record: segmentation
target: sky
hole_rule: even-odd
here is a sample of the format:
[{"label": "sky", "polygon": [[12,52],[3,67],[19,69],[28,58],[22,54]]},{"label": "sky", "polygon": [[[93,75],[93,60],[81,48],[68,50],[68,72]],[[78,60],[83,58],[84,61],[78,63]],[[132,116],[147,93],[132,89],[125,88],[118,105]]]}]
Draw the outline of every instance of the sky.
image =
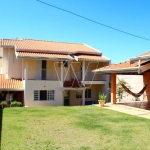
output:
[{"label": "sky", "polygon": [[[78,17],[71,14],[43,4],[36,0],[0,0],[0,39],[12,39],[16,37],[19,39],[23,38],[53,41],[63,42],[80,43],[84,43],[102,52],[102,55],[108,58],[110,58],[112,63],[118,63],[126,61],[133,57],[137,56],[146,52],[150,50],[150,40],[146,40],[134,37],[111,29]],[[150,4],[150,0],[41,0],[41,1],[72,12],[92,20],[123,31],[140,36],[145,38],[150,39],[150,10],[149,8]]]}]

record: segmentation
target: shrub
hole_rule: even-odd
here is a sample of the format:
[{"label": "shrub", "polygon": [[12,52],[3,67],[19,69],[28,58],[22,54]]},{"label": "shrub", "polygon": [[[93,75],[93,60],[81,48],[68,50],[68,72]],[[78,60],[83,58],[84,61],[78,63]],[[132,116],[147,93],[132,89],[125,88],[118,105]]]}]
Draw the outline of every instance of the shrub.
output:
[{"label": "shrub", "polygon": [[21,102],[17,102],[16,100],[11,102],[11,106],[18,106],[18,107],[22,105],[22,103]]},{"label": "shrub", "polygon": [[7,102],[5,101],[1,101],[0,105],[7,105]]}]

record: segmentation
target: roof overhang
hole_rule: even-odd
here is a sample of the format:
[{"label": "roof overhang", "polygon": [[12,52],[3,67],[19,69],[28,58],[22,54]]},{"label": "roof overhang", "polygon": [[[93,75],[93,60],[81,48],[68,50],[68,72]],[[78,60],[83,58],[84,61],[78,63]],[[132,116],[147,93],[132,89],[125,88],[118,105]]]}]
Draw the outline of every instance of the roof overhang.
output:
[{"label": "roof overhang", "polygon": [[86,90],[86,87],[73,88],[69,87],[62,87],[63,92],[65,90]]},{"label": "roof overhang", "polygon": [[144,55],[146,56],[142,56],[134,57],[130,58],[130,61],[133,62],[140,61],[138,60],[143,60],[150,61],[150,55]]},{"label": "roof overhang", "polygon": [[82,61],[86,61],[99,62],[110,62],[110,60],[101,60],[89,59],[78,59]]},{"label": "roof overhang", "polygon": [[30,53],[24,52],[26,53],[16,52],[16,58],[25,59],[34,59],[49,60],[76,60],[74,58],[69,55],[65,55],[55,54],[49,54],[35,53]]},{"label": "roof overhang", "polygon": [[130,68],[124,68],[114,69],[104,70],[100,70],[98,69],[91,71],[98,74],[103,74],[116,73],[138,73],[139,69],[139,67],[134,67]]},{"label": "roof overhang", "polygon": [[24,91],[24,89],[22,88],[0,88],[1,91]]}]

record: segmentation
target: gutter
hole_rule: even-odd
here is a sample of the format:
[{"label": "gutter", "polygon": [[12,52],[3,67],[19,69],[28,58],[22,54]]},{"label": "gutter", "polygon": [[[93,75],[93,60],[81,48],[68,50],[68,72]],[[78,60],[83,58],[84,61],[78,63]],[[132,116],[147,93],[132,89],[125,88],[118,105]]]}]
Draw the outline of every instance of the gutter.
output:
[{"label": "gutter", "polygon": [[150,55],[144,55],[146,56],[141,56],[130,58],[131,63],[132,62],[135,62],[141,60],[150,60]]},{"label": "gutter", "polygon": [[98,69],[91,71],[94,73],[101,74],[114,73],[119,73],[132,72],[137,72],[138,74],[139,68],[140,67],[134,67],[130,68],[125,68],[117,69],[103,70],[98,70]]},{"label": "gutter", "polygon": [[16,54],[16,58],[21,59],[28,59],[26,58],[31,59],[36,59],[49,60],[60,60],[58,61],[63,60],[76,60],[73,58],[55,58],[41,57],[36,57],[38,56],[35,57],[31,56],[33,57],[27,56],[18,56],[18,52],[14,53]]}]

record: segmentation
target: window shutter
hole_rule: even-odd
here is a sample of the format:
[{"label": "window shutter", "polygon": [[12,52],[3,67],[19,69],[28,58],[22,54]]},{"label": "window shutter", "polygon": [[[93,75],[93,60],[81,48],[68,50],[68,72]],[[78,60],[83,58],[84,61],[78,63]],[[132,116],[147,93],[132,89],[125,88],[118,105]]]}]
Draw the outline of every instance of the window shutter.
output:
[{"label": "window shutter", "polygon": [[40,94],[38,90],[35,90],[34,93],[34,100],[39,100]]}]

